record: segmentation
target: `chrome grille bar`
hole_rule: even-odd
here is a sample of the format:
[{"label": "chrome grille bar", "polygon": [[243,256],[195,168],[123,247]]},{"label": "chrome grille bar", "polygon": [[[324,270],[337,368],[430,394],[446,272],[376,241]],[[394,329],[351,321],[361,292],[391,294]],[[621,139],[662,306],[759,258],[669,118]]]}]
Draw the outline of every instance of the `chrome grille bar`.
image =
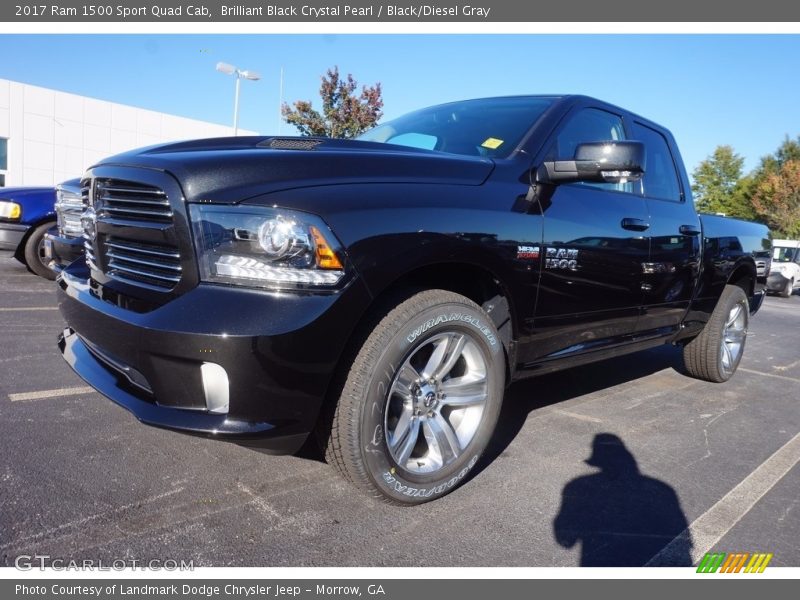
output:
[{"label": "chrome grille bar", "polygon": [[146,267],[150,267],[172,271],[179,273],[183,268],[178,264],[167,264],[163,263],[122,254],[115,253],[113,250],[107,250],[106,256],[113,260],[123,261]]},{"label": "chrome grille bar", "polygon": [[105,205],[100,211],[113,216],[116,214],[128,215],[141,218],[151,217],[160,218],[165,218],[172,217],[173,213],[170,210],[162,211],[128,207],[124,208],[109,205]]},{"label": "chrome grille bar", "polygon": [[155,279],[168,282],[176,283],[180,280],[180,276],[169,276],[160,274],[148,269],[146,270],[134,268],[128,265],[121,264],[112,259],[109,263],[111,274],[115,270],[123,274],[132,274],[151,279]]},{"label": "chrome grille bar", "polygon": [[112,241],[113,239],[106,241],[106,246],[113,248],[117,248],[124,251],[134,251],[138,253],[146,254],[174,259],[179,259],[180,255],[177,250],[157,247],[157,248],[145,246],[141,244],[129,242],[122,242]]}]

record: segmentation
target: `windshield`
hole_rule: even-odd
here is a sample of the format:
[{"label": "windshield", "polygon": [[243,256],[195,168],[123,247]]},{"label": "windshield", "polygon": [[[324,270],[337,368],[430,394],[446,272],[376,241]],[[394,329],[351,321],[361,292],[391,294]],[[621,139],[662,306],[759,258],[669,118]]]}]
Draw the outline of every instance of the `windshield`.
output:
[{"label": "windshield", "polygon": [[378,126],[358,137],[362,141],[387,143],[464,155],[505,158],[513,151],[525,134],[553,102],[554,98],[534,97],[509,97],[461,101],[419,110]]},{"label": "windshield", "polygon": [[773,261],[778,262],[792,262],[797,260],[799,250],[795,248],[781,247],[775,247],[773,250]]}]

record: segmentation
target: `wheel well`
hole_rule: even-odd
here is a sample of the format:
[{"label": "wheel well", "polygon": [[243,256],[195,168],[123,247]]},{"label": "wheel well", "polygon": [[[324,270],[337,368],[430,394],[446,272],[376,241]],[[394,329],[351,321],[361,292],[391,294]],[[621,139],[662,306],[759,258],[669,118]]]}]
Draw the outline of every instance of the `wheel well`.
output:
[{"label": "wheel well", "polygon": [[732,285],[736,285],[742,288],[749,297],[752,297],[754,290],[754,286],[756,278],[756,271],[753,265],[747,264],[742,264],[735,269],[728,279],[728,283]]},{"label": "wheel well", "polygon": [[511,382],[512,367],[515,363],[515,348],[513,342],[517,330],[513,315],[511,296],[500,282],[489,270],[473,264],[463,263],[438,263],[415,269],[400,277],[378,294],[373,302],[372,309],[361,322],[369,322],[371,315],[381,311],[381,307],[392,307],[413,294],[426,289],[443,289],[462,295],[479,305],[489,315],[497,329],[505,351],[507,371],[507,381]]},{"label": "wheel well", "polygon": [[504,299],[508,297],[500,283],[488,270],[468,264],[456,263],[445,263],[426,266],[407,273],[388,286],[379,296],[395,294],[398,290],[443,289],[465,296],[480,306],[484,306],[488,302],[498,296]]}]

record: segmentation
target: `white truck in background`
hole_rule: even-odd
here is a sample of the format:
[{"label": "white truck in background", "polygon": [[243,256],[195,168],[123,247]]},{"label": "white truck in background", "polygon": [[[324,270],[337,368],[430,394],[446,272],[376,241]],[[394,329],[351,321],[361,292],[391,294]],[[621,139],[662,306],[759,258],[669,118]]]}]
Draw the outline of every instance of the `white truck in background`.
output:
[{"label": "white truck in background", "polygon": [[777,293],[781,296],[787,298],[791,296],[794,289],[800,285],[800,240],[775,239],[773,243],[773,250],[772,261],[767,282],[767,289]]}]

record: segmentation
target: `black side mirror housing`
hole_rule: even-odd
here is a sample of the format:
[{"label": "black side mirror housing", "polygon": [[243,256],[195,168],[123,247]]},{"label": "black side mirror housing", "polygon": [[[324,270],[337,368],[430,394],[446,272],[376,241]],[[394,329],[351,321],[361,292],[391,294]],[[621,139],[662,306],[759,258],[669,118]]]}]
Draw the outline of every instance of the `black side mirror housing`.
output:
[{"label": "black side mirror housing", "polygon": [[537,171],[537,181],[554,184],[582,182],[621,183],[640,180],[645,170],[645,145],[638,141],[605,141],[578,144],[573,160],[545,161]]}]

